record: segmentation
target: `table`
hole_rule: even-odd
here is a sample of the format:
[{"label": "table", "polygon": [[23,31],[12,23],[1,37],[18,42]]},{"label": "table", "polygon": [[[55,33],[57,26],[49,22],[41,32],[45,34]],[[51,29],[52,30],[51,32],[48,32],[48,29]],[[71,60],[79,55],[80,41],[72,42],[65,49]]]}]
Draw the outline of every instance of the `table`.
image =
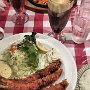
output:
[{"label": "table", "polygon": [[[5,8],[5,12],[0,12],[0,27],[2,27],[3,28],[5,32],[5,36],[4,38],[8,37],[14,34],[22,33],[26,32],[30,32],[34,31],[34,32],[46,34],[50,32],[51,32],[50,23],[49,25],[48,16],[46,13],[36,13],[32,11],[26,9],[26,12],[29,16],[29,21],[23,25],[17,25],[12,22],[11,19],[12,16],[15,12],[12,7],[11,8],[9,4],[7,4],[7,8]],[[63,31],[67,37],[67,41],[64,44],[69,50],[74,57],[77,65],[78,70],[79,69],[84,65],[90,62],[90,39],[89,41],[90,34],[84,44],[76,44],[71,40],[71,36],[72,28],[71,22],[73,19],[74,14],[76,7],[73,7],[72,11],[70,15],[70,17],[66,26]]]}]

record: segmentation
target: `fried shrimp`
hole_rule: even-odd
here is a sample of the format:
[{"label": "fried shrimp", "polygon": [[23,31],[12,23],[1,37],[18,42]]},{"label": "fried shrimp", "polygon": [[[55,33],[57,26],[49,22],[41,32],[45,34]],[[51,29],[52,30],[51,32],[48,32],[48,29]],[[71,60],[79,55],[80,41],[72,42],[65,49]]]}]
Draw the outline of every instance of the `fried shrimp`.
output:
[{"label": "fried shrimp", "polygon": [[[19,82],[21,81],[18,82],[14,80],[13,81],[8,79],[6,79],[2,77],[0,79],[0,83],[1,87],[0,85],[1,88],[4,88],[8,90],[8,89],[11,90],[39,90],[39,89],[44,87],[48,85],[49,84],[51,84],[59,78],[63,71],[63,69],[59,69],[61,70],[58,70],[51,74],[46,76],[45,78],[44,76],[41,80],[41,78],[31,82],[32,83],[26,82]],[[3,86],[4,87],[2,87],[2,86]]]},{"label": "fried shrimp", "polygon": [[41,89],[44,90],[66,90],[66,89],[69,84],[66,79],[64,80],[58,84],[53,85],[48,88]]}]

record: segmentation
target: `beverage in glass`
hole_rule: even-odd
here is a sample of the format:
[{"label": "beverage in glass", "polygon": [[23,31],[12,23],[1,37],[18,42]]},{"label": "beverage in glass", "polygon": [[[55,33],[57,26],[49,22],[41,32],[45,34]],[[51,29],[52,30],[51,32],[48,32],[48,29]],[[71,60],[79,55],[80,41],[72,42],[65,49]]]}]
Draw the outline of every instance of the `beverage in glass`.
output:
[{"label": "beverage in glass", "polygon": [[73,6],[74,1],[72,0],[73,1],[67,0],[49,0],[48,3],[48,12],[50,25],[52,29],[53,35],[54,37],[62,42],[66,39],[64,37],[61,33],[61,32],[64,28],[66,26],[67,22],[68,21],[72,6]]},{"label": "beverage in glass", "polygon": [[25,0],[10,0],[11,4],[15,10],[16,12],[16,14],[12,16],[12,21],[17,24],[23,24],[29,20],[29,16],[24,12],[24,8]]}]

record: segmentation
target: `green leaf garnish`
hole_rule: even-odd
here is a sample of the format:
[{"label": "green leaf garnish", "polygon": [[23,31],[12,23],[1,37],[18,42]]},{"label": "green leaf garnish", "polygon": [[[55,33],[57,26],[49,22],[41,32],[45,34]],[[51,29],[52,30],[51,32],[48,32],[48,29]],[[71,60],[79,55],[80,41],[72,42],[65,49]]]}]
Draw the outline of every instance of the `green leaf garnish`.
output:
[{"label": "green leaf garnish", "polygon": [[32,67],[30,68],[34,70],[38,67],[39,59],[39,50],[37,49],[36,42],[36,38],[35,37],[36,33],[33,32],[32,35],[27,35],[23,36],[25,37],[22,42],[23,43],[21,43],[17,45],[18,49],[23,51],[23,53],[24,51],[26,55],[28,60],[26,61],[28,62],[26,62],[29,67]]}]

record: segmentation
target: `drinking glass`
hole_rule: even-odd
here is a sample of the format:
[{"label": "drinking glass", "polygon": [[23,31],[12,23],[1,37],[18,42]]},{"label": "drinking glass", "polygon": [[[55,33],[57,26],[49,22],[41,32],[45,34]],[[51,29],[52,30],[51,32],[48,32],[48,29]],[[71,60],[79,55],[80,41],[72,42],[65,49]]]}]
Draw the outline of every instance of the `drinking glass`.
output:
[{"label": "drinking glass", "polygon": [[90,31],[90,0],[82,0],[79,4],[77,1],[77,9],[76,9],[72,24],[73,29],[72,27],[73,30],[72,35],[72,39],[75,43],[80,44],[84,43],[87,38]]},{"label": "drinking glass", "polygon": [[18,24],[22,24],[26,23],[29,19],[28,13],[27,15],[24,11],[25,0],[10,0],[11,5],[12,5],[16,12],[17,13],[13,15],[12,18],[11,18],[14,23]]},{"label": "drinking glass", "polygon": [[66,41],[65,40],[65,37],[62,32],[62,31],[67,23],[67,21],[68,21],[71,9],[74,3],[74,0],[70,1],[72,0],[48,0],[48,13],[50,25],[52,29],[52,33],[47,34],[51,36],[52,36],[58,40],[62,42]]}]

